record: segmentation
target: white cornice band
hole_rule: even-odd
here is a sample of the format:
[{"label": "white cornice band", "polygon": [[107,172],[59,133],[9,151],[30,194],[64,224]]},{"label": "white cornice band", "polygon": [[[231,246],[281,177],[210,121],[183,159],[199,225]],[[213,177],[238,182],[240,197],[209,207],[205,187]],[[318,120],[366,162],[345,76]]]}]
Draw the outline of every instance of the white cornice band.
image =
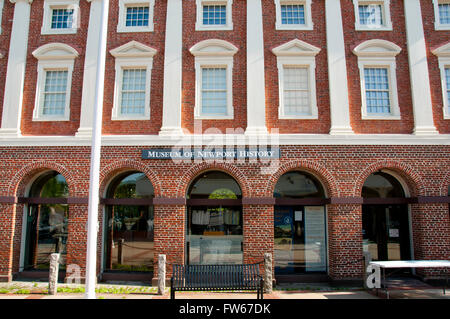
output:
[{"label": "white cornice band", "polygon": [[[344,145],[348,146],[355,145],[438,145],[445,146],[450,145],[450,134],[432,135],[423,135],[419,136],[404,134],[363,134],[341,135],[315,134],[272,134],[256,136],[251,136],[240,134],[212,134],[210,135],[193,135],[173,136],[149,135],[106,135],[102,136],[102,146],[161,146],[184,145],[276,145],[287,146],[306,145],[311,146]],[[53,146],[64,147],[87,146],[91,146],[91,138],[88,136],[23,136],[16,138],[0,138],[0,147],[44,147]]]}]

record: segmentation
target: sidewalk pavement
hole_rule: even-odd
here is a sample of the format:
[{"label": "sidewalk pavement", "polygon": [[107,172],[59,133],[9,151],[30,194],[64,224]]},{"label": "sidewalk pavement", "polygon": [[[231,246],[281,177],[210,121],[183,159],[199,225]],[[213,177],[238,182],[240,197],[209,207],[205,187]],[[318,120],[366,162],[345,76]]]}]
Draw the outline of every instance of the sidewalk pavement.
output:
[{"label": "sidewalk pavement", "polygon": [[[380,290],[378,296],[375,291],[369,291],[361,288],[349,287],[332,287],[326,284],[291,285],[285,286],[281,285],[275,288],[272,294],[264,294],[264,299],[382,299],[386,298],[383,290]],[[77,285],[61,284],[57,285],[59,290],[58,294],[53,296],[46,294],[48,284],[44,282],[33,282],[16,281],[9,283],[0,283],[0,299],[84,299],[84,286]],[[131,283],[111,284],[97,284],[98,293],[95,295],[99,299],[170,299],[169,289],[166,289],[166,293],[162,296],[157,294],[157,288],[146,285]],[[447,290],[445,296],[442,291],[444,290],[425,285],[421,287],[395,288],[389,290],[389,299],[446,299],[450,300],[450,291]],[[176,299],[256,299],[256,292],[245,292],[238,291],[234,292],[176,292]]]}]

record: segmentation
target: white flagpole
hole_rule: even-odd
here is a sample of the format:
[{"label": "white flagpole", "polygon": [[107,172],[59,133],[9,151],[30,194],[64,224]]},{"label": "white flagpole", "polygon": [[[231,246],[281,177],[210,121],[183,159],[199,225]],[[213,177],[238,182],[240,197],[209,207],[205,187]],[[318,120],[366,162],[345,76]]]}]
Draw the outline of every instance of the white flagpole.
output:
[{"label": "white flagpole", "polygon": [[[99,41],[100,42],[98,51],[97,60],[96,85],[95,90],[94,118],[92,136],[90,175],[88,213],[87,253],[86,256],[86,286],[85,299],[96,299],[95,289],[96,287],[97,263],[97,247],[98,225],[99,193],[99,176],[100,164],[101,142],[102,119],[104,88],[106,47],[108,20],[109,0],[99,0],[102,2]],[[92,1],[90,6],[95,5],[96,1]]]}]

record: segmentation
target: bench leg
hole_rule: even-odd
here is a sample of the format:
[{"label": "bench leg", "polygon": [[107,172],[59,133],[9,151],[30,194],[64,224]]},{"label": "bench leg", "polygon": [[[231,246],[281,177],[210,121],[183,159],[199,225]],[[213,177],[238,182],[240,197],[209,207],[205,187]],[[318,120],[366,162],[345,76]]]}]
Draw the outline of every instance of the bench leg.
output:
[{"label": "bench leg", "polygon": [[171,279],[171,284],[170,295],[170,299],[175,299],[175,291],[173,285],[173,276]]}]

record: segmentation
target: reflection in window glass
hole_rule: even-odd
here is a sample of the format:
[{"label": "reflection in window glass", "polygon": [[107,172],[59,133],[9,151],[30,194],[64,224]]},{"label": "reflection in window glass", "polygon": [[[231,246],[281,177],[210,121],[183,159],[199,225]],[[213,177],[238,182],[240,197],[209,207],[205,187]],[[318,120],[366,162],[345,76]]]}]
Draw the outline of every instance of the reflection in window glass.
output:
[{"label": "reflection in window glass", "polygon": [[72,9],[53,9],[52,11],[52,15],[51,28],[54,29],[69,29],[73,27],[73,22],[74,10]]},{"label": "reflection in window glass", "polygon": [[[143,205],[111,205],[106,207],[107,212],[106,239],[107,242],[105,251],[106,255],[106,263],[105,267],[107,270],[153,272],[154,243],[154,213],[153,206]],[[151,198],[154,196],[154,190],[152,185],[144,173],[129,172],[119,176],[111,182],[108,192],[108,198],[124,199]]]},{"label": "reflection in window glass", "polygon": [[[277,275],[289,275],[310,272],[326,272],[327,263],[326,252],[326,218],[324,206],[286,206],[274,206],[274,249],[275,271]],[[293,171],[284,174],[279,179],[275,187],[274,194],[274,198],[324,198],[325,194],[323,188],[318,180],[310,174],[303,172]]]},{"label": "reflection in window glass", "polygon": [[363,186],[362,193],[363,198],[370,198],[377,197],[381,198],[396,197],[403,197],[405,196],[403,188],[396,178],[389,174],[381,172],[376,172],[378,173],[371,174],[366,180]]},{"label": "reflection in window glass", "polygon": [[67,70],[60,70],[56,71],[46,71],[46,76],[44,90],[43,95],[43,108],[42,113],[45,115],[63,115],[65,111],[66,103],[67,88],[68,72]]},{"label": "reflection in window glass", "polygon": [[227,115],[227,87],[226,68],[202,68],[202,90],[201,94],[202,114],[218,114]]},{"label": "reflection in window glass", "polygon": [[136,26],[148,26],[149,22],[149,8],[148,6],[145,6],[141,7],[128,7],[126,13],[126,25],[127,27]]},{"label": "reflection in window glass", "polygon": [[295,274],[309,272],[326,272],[326,235],[325,208],[322,206],[275,206],[274,213],[274,248],[275,270],[277,274]]},{"label": "reflection in window glass", "polygon": [[305,24],[305,14],[304,5],[281,5],[281,18],[282,24],[292,25]]},{"label": "reflection in window glass", "polygon": [[311,197],[320,198],[325,197],[323,189],[318,181],[311,175],[307,173],[301,172],[289,172],[281,176],[275,187],[274,197],[279,198],[279,197],[292,198],[300,198]]},{"label": "reflection in window glass", "polygon": [[[61,253],[60,263],[63,269],[66,262],[66,246],[68,231],[68,205],[58,204],[33,204],[28,206],[26,225],[27,232],[26,239],[26,246],[24,264],[24,269],[49,269],[49,264],[50,254],[55,253]],[[37,179],[33,184],[29,193],[29,197],[54,198],[68,197],[68,186],[64,177],[56,172],[52,171],[44,174]]]},{"label": "reflection in window glass", "polygon": [[206,25],[225,25],[226,23],[226,5],[206,5],[204,6],[203,7],[203,24]]},{"label": "reflection in window glass", "polygon": [[450,24],[450,3],[443,3],[439,4],[439,19],[441,24]]},{"label": "reflection in window glass", "polygon": [[[243,262],[243,254],[242,250],[243,234],[242,206],[227,207],[219,205],[217,206],[189,206],[187,212],[187,246],[186,250],[187,254],[187,262],[191,264],[239,264]],[[236,199],[241,198],[241,189],[235,180],[225,173],[219,172],[208,172],[203,174],[194,181],[189,188],[188,194],[188,198],[193,199]]]},{"label": "reflection in window glass", "polygon": [[366,97],[367,113],[390,113],[390,94],[388,72],[388,68],[364,68],[364,73],[365,87]]},{"label": "reflection in window glass", "polygon": [[383,24],[382,5],[378,5],[371,4],[367,5],[359,5],[359,15],[360,23],[361,25],[372,26],[382,26]]}]

